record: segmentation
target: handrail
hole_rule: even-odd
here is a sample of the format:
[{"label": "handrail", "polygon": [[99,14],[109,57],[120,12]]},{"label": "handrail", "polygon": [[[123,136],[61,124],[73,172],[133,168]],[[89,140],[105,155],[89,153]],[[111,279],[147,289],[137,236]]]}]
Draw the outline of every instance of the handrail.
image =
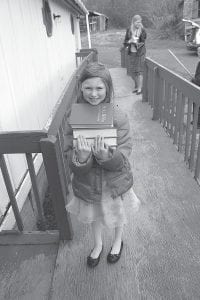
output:
[{"label": "handrail", "polygon": [[0,164],[6,188],[10,199],[10,203],[13,210],[17,226],[19,231],[23,232],[24,228],[22,219],[18,207],[15,194],[13,190],[9,173],[4,156],[6,154],[12,154],[21,153],[25,155],[27,162],[27,167],[29,172],[38,213],[41,229],[44,229],[44,221],[41,203],[33,161],[32,154],[35,153],[42,153],[44,165],[54,208],[59,232],[60,239],[64,240],[72,238],[73,234],[70,218],[65,208],[69,191],[68,187],[70,182],[70,174],[67,161],[64,156],[64,151],[66,140],[65,134],[68,126],[67,119],[69,115],[72,103],[76,98],[76,86],[78,77],[85,67],[90,61],[96,61],[98,57],[96,49],[84,49],[77,55],[81,60],[77,68],[73,74],[60,98],[57,103],[49,119],[47,124],[43,130],[29,131],[0,132]]},{"label": "handrail", "polygon": [[[177,146],[179,152],[184,152],[184,159],[187,164],[194,175],[195,180],[200,184],[200,133],[197,127],[198,119],[198,113],[200,105],[200,88],[177,74],[147,57],[145,60],[143,82],[143,96],[142,101],[147,102],[151,105],[153,112],[152,120],[159,120],[169,136],[173,139],[173,143]],[[129,76],[129,59],[126,47],[120,48],[121,54],[121,66],[127,68],[127,73]]]},{"label": "handrail", "polygon": [[195,179],[199,184],[200,168],[200,138],[199,140],[200,133],[197,128],[198,118],[198,113],[200,105],[200,88],[172,71],[166,68],[149,58],[146,58],[145,65],[143,101],[149,102],[153,110],[153,120],[159,120],[166,131],[173,140],[174,144],[177,145],[179,152],[184,152],[184,161],[188,164],[189,168],[194,174]]}]

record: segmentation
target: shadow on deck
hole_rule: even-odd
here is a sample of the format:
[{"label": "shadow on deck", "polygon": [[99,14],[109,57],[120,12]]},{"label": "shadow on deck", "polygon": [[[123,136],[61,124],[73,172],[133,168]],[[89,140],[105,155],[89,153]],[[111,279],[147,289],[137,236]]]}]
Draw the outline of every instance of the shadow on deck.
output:
[{"label": "shadow on deck", "polygon": [[[8,265],[2,262],[5,271],[1,276],[0,291],[1,299],[51,299],[55,300],[64,299],[76,300],[119,299],[132,299],[136,300],[143,299],[200,299],[200,188],[185,164],[183,155],[179,153],[169,137],[161,126],[158,121],[152,121],[152,108],[146,103],[142,103],[141,96],[132,95],[133,84],[132,79],[126,75],[126,70],[121,68],[110,69],[114,83],[116,100],[118,105],[127,112],[131,124],[133,136],[133,151],[131,159],[133,168],[134,180],[134,191],[141,201],[140,210],[136,212],[128,211],[128,224],[125,229],[124,236],[124,249],[120,261],[115,265],[111,266],[106,264],[106,256],[112,244],[112,232],[104,233],[104,250],[99,265],[93,270],[86,268],[86,258],[92,247],[91,228],[72,219],[74,234],[74,241],[61,242],[56,260],[56,246],[47,246],[41,250],[31,249],[33,260],[27,255],[31,246],[24,246],[23,250],[15,247],[9,249],[5,246],[0,248],[1,252],[1,260],[5,253],[10,253],[11,261]],[[23,259],[17,259],[19,251],[23,251]],[[35,279],[36,274],[40,274],[39,281]],[[54,263],[56,265],[53,276]],[[40,282],[39,288],[35,285]]]}]

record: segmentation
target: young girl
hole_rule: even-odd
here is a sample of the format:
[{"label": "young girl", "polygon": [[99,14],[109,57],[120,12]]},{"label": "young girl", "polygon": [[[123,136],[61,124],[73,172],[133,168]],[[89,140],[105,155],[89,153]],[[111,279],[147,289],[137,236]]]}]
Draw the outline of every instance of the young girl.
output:
[{"label": "young girl", "polygon": [[[83,135],[77,138],[77,147],[71,151],[70,167],[73,174],[72,185],[74,197],[66,207],[68,211],[76,215],[80,221],[91,224],[94,237],[94,247],[87,259],[87,263],[89,267],[95,267],[99,262],[103,248],[102,237],[102,230],[103,226],[115,229],[115,238],[111,249],[107,257],[108,263],[114,263],[118,261],[121,255],[123,244],[122,238],[123,226],[126,222],[126,218],[124,208],[124,199],[129,195],[132,197],[133,192],[131,188],[133,184],[132,172],[128,158],[132,149],[132,145],[129,124],[127,116],[116,106],[114,106],[114,127],[117,128],[117,145],[116,150],[106,145],[103,136],[96,137],[94,146],[90,147]],[[79,90],[77,103],[88,103],[92,105],[97,105],[103,102],[110,103],[113,99],[113,89],[112,80],[109,72],[102,64],[96,63],[90,63],[80,76],[78,86]]]},{"label": "young girl", "polygon": [[143,78],[143,68],[146,50],[145,46],[146,32],[142,24],[142,19],[140,15],[136,15],[134,16],[133,16],[130,28],[127,29],[124,42],[124,47],[128,47],[129,67],[128,65],[129,71],[129,72],[135,82],[135,88],[132,93],[141,94],[142,90]]}]

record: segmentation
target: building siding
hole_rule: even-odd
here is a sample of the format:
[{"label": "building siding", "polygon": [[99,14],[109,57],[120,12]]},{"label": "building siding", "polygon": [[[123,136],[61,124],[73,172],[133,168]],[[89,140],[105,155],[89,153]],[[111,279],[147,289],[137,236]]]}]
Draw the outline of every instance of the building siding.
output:
[{"label": "building siding", "polygon": [[[53,33],[51,37],[47,36],[46,29],[43,22],[42,13],[42,0],[0,0],[0,86],[1,90],[0,105],[0,131],[38,130],[44,127],[55,105],[63,91],[71,75],[76,68],[75,53],[77,48],[80,48],[80,38],[76,36],[78,35],[77,24],[75,34],[72,34],[70,18],[70,12],[67,10],[62,1],[49,1],[52,13],[62,16],[53,20]],[[6,159],[14,190],[17,190],[27,168],[24,155],[7,155]],[[8,202],[8,197],[0,176],[0,214],[2,214]],[[73,21],[78,22],[75,16]]]}]

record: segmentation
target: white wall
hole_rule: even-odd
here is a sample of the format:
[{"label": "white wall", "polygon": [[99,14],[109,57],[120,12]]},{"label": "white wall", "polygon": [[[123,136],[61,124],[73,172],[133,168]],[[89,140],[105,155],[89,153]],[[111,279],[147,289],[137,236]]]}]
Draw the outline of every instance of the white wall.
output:
[{"label": "white wall", "polygon": [[[0,0],[0,88],[1,92],[0,103],[0,116],[1,126],[0,130],[6,131],[19,130],[33,130],[42,129],[45,125],[52,110],[63,90],[67,82],[75,68],[75,53],[77,46],[77,38],[71,33],[70,12],[58,1],[49,1],[52,13],[62,16],[53,22],[53,33],[51,37],[47,37],[46,29],[43,23],[42,14],[42,0]],[[17,189],[27,167],[25,159],[22,155],[8,155],[7,161],[14,189]],[[8,200],[5,194],[0,174],[0,212],[4,210]]]}]

